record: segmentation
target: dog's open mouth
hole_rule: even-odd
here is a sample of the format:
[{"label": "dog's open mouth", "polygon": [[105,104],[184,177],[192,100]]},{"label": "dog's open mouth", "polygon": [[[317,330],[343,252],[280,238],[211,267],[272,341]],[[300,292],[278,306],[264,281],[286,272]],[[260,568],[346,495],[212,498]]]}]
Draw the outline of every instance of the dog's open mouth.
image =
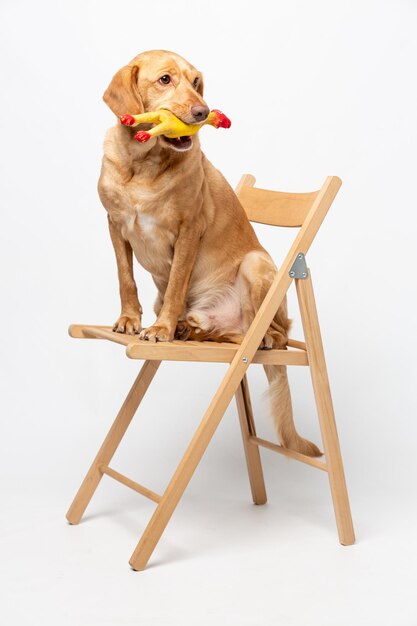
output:
[{"label": "dog's open mouth", "polygon": [[191,136],[183,136],[176,138],[170,138],[163,135],[163,140],[169,144],[172,148],[178,151],[184,151],[188,150],[192,147],[193,141]]}]

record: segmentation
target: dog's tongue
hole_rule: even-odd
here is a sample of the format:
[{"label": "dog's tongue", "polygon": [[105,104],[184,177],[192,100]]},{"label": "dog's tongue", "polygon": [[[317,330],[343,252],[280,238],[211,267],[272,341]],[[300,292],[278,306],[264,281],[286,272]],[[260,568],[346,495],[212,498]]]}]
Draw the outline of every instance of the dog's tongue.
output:
[{"label": "dog's tongue", "polygon": [[173,141],[180,144],[189,142],[190,136],[180,136],[182,137],[173,138]]},{"label": "dog's tongue", "polygon": [[169,143],[175,148],[180,151],[187,150],[192,146],[192,140],[191,136],[181,136],[179,137],[173,138],[165,137],[165,141]]}]

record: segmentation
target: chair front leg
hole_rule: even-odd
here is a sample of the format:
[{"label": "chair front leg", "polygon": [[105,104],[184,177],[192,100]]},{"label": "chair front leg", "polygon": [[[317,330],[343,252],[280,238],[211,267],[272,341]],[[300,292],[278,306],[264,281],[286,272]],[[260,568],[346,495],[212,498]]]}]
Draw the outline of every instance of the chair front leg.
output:
[{"label": "chair front leg", "polygon": [[104,473],[100,469],[102,465],[108,465],[119,445],[140,404],[160,364],[160,361],[145,361],[116,418],[76,495],[66,515],[68,521],[72,524],[78,524],[80,521]]}]

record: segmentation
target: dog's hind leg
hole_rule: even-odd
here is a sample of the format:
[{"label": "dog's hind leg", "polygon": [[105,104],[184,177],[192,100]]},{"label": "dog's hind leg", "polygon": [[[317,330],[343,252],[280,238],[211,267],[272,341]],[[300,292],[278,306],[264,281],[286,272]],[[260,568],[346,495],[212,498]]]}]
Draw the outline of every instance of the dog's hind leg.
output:
[{"label": "dog's hind leg", "polygon": [[186,341],[200,341],[227,342],[240,344],[243,340],[244,336],[243,334],[230,332],[226,333],[219,331],[201,328],[198,324],[191,325],[188,320],[180,320],[177,325],[175,333],[175,339]]},{"label": "dog's hind leg", "polygon": [[[264,299],[274,279],[277,270],[270,256],[265,251],[257,250],[249,253],[245,256],[239,269],[238,278],[242,289],[241,297],[243,316],[243,324],[245,333],[252,322]],[[290,321],[287,316],[287,305],[285,299],[276,314],[266,334],[260,347],[267,349],[275,348],[282,349],[287,345],[288,333],[290,326]]]}]

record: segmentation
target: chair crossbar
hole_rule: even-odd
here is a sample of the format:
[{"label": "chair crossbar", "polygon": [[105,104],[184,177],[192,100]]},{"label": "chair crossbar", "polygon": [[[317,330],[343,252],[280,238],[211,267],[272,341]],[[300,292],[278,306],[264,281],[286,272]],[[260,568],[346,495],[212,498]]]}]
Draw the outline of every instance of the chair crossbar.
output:
[{"label": "chair crossbar", "polygon": [[101,473],[105,474],[151,500],[157,503],[161,501],[162,497],[158,494],[136,482],[127,477],[113,469],[108,466],[100,465],[99,469]]},{"label": "chair crossbar", "polygon": [[285,456],[312,466],[327,472],[327,465],[324,463],[312,457],[302,454],[298,452],[282,446],[261,438],[252,435],[249,439],[249,443],[269,449]]},{"label": "chair crossbar", "polygon": [[305,342],[300,341],[289,338],[287,343],[288,347],[290,347],[305,351],[306,351],[306,346]]}]

